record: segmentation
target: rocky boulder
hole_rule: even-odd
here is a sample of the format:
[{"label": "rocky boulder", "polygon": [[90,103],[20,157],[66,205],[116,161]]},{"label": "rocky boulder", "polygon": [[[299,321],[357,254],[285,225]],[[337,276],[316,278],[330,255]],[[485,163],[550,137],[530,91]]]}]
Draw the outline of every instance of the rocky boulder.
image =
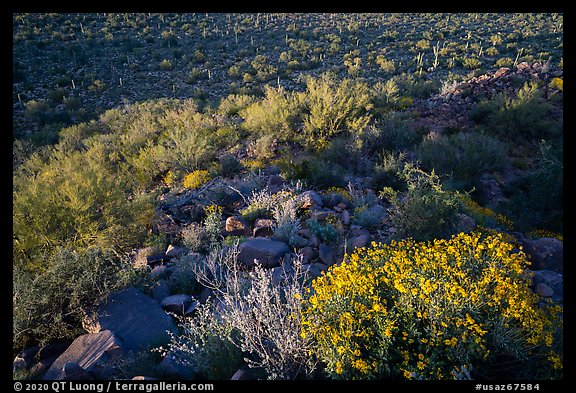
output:
[{"label": "rocky boulder", "polygon": [[303,209],[309,209],[314,206],[319,207],[323,207],[323,201],[321,195],[314,191],[310,190],[304,192],[298,196],[299,205]]},{"label": "rocky boulder", "polygon": [[257,260],[262,266],[267,268],[279,266],[282,262],[283,258],[290,250],[287,244],[283,242],[266,238],[253,238],[239,245],[238,261],[240,264],[248,268],[252,268],[254,265],[254,261]]},{"label": "rocky boulder", "polygon": [[67,373],[72,373],[80,370],[70,365],[67,372],[64,367],[70,363],[74,363],[87,372],[97,375],[101,378],[106,378],[107,372],[105,363],[113,357],[118,356],[122,353],[122,341],[115,334],[108,330],[105,330],[98,333],[91,333],[82,335],[75,339],[69,347],[54,362],[42,378],[45,380],[61,380],[65,378]]},{"label": "rocky boulder", "polygon": [[110,295],[107,302],[99,309],[97,314],[98,322],[102,330],[112,330],[123,342],[126,351],[137,351],[165,344],[169,339],[168,331],[177,333],[176,325],[172,319],[162,308],[158,302],[135,288],[128,288]]},{"label": "rocky boulder", "polygon": [[225,226],[225,230],[228,235],[235,236],[241,236],[246,235],[250,232],[250,228],[248,224],[245,219],[241,216],[231,216],[226,219]]},{"label": "rocky boulder", "polygon": [[532,240],[526,239],[520,242],[532,263],[531,268],[533,270],[551,270],[558,273],[563,273],[563,242],[554,238],[541,238]]}]

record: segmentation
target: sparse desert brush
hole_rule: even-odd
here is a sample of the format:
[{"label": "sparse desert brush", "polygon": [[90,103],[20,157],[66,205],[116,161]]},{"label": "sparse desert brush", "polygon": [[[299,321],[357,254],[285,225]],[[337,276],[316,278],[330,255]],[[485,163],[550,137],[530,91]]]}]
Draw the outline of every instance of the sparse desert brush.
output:
[{"label": "sparse desert brush", "polygon": [[211,180],[210,172],[206,170],[196,170],[184,176],[183,182],[183,186],[188,189],[192,189],[194,190],[198,189]]},{"label": "sparse desert brush", "polygon": [[371,247],[357,250],[340,265],[332,267],[327,274],[314,281],[310,297],[306,300],[303,315],[303,337],[311,337],[316,341],[315,353],[326,366],[326,371],[334,378],[345,379],[404,378],[409,379],[457,379],[467,372],[473,379],[498,378],[548,379],[561,376],[562,363],[561,342],[561,307],[541,299],[530,288],[531,280],[526,255],[514,251],[515,245],[504,240],[502,234],[474,232],[469,234],[461,233],[448,240],[419,242],[409,239],[387,245],[373,243]]}]

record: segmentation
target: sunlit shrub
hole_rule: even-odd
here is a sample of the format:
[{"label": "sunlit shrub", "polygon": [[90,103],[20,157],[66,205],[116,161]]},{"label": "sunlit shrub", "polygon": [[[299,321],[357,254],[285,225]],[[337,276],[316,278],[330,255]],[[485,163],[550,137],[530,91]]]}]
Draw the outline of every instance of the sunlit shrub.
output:
[{"label": "sunlit shrub", "polygon": [[194,189],[192,190],[198,189],[211,180],[210,173],[206,170],[196,170],[186,175],[183,180],[183,186],[188,189]]},{"label": "sunlit shrub", "polygon": [[448,240],[436,240],[424,243],[409,239],[387,245],[373,243],[372,248],[356,250],[342,265],[332,267],[327,274],[314,281],[311,295],[305,302],[302,336],[313,338],[317,344],[314,353],[326,364],[326,370],[332,378],[353,379],[395,378],[418,379],[458,379],[467,374],[475,379],[498,378],[544,379],[561,377],[562,362],[561,343],[561,307],[541,300],[530,288],[529,263],[523,253],[514,252],[515,245],[505,241],[501,234],[460,234]]}]

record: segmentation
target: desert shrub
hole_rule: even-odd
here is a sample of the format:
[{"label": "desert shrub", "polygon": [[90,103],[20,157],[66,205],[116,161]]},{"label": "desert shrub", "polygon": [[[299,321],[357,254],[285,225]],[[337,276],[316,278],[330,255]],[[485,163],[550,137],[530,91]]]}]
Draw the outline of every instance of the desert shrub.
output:
[{"label": "desert shrub", "polygon": [[476,58],[472,57],[470,58],[466,58],[462,60],[462,63],[463,67],[468,69],[473,70],[478,69],[481,65],[482,64],[480,60]]},{"label": "desert shrub", "polygon": [[266,85],[264,88],[265,98],[258,101],[239,111],[240,116],[244,119],[243,127],[250,131],[260,135],[271,135],[280,140],[291,140],[295,138],[294,129],[294,124],[299,114],[299,104],[295,95],[289,92]]},{"label": "desert shrub", "polygon": [[216,247],[221,243],[222,237],[221,231],[222,233],[223,217],[222,219],[223,207],[221,206],[214,205],[210,205],[205,208],[205,213],[206,215],[203,221],[203,226],[205,230],[210,249],[214,249]]},{"label": "desert shrub", "polygon": [[355,208],[353,213],[352,222],[365,228],[372,229],[377,227],[381,225],[382,221],[386,214],[386,210],[383,206],[379,205],[370,206],[366,205],[359,207]]},{"label": "desert shrub", "polygon": [[345,79],[338,82],[327,73],[318,78],[309,78],[306,82],[306,90],[301,97],[303,101],[305,113],[304,119],[304,130],[308,143],[315,147],[320,148],[325,146],[330,138],[346,131],[353,133],[360,131],[370,122],[372,116],[368,113],[372,106],[370,93],[368,87],[363,83]]},{"label": "desert shrub", "polygon": [[274,233],[274,237],[279,240],[283,241],[293,248],[296,247],[304,247],[305,241],[302,237],[298,235],[298,232],[301,228],[301,222],[298,216],[298,206],[296,198],[288,198],[284,202],[276,204],[273,209],[273,216],[275,220]]},{"label": "desert shrub", "polygon": [[237,334],[231,325],[220,322],[213,314],[210,303],[198,306],[193,317],[180,319],[179,324],[181,332],[179,336],[169,333],[171,337],[168,347],[159,349],[164,354],[168,354],[179,363],[193,368],[207,379],[212,380],[223,380],[230,379],[237,369],[243,365],[242,353],[238,347],[233,344],[233,335]]},{"label": "desert shrub", "polygon": [[316,219],[309,219],[305,222],[307,227],[319,240],[328,244],[336,244],[340,237],[340,233],[338,229],[342,227],[342,223],[337,219],[333,216],[329,216],[327,219],[320,221]]},{"label": "desert shrub", "polygon": [[433,171],[429,174],[412,164],[407,163],[400,174],[402,178],[406,183],[407,189],[403,194],[389,187],[384,188],[383,195],[390,201],[391,206],[388,210],[393,225],[397,231],[397,235],[403,237],[411,237],[417,240],[428,240],[450,236],[455,229],[456,216],[461,210],[460,201],[456,193],[443,189],[438,177]]},{"label": "desert shrub", "polygon": [[277,162],[282,171],[284,177],[289,180],[301,180],[310,186],[314,186],[319,188],[336,187],[340,187],[345,185],[345,181],[343,175],[344,171],[341,166],[333,163],[329,163],[316,157],[313,157],[297,163],[290,160],[281,160]]},{"label": "desert shrub", "polygon": [[434,171],[442,175],[449,175],[459,188],[473,186],[478,178],[482,173],[495,171],[503,168],[507,160],[507,146],[495,137],[475,132],[466,133],[462,132],[446,136],[442,135],[431,138],[425,138],[419,146],[416,153],[425,169]]},{"label": "desert shrub", "polygon": [[171,61],[167,59],[163,59],[158,65],[159,70],[163,71],[167,71],[172,70],[174,66],[173,65],[172,61]]},{"label": "desert shrub", "polygon": [[251,155],[257,160],[263,162],[271,159],[275,157],[278,141],[272,134],[268,135],[264,135],[255,140],[249,147],[249,151]]},{"label": "desert shrub", "polygon": [[259,191],[253,191],[252,194],[248,200],[248,205],[239,212],[248,222],[253,223],[258,218],[272,218],[273,210],[277,204],[289,197],[289,194],[285,192],[281,192],[274,194],[270,194],[268,190],[266,189]]},{"label": "desert shrub", "polygon": [[502,235],[476,232],[469,234],[462,233],[447,240],[416,242],[410,239],[356,250],[343,264],[331,267],[328,273],[313,282],[311,294],[305,302],[303,314],[303,336],[315,340],[314,352],[325,365],[329,376],[340,379],[374,379],[389,378],[412,379],[484,379],[499,378],[540,379],[561,378],[562,359],[561,344],[562,324],[561,307],[542,299],[532,291],[526,255],[514,251],[515,245],[506,241]]},{"label": "desert shrub", "polygon": [[[301,318],[301,303],[304,296],[305,275],[300,268],[300,262],[296,261],[285,267],[285,279],[273,285],[271,269],[264,269],[258,265],[250,272],[242,271],[237,261],[237,249],[232,250],[211,253],[204,264],[198,265],[196,272],[198,281],[215,292],[219,303],[214,303],[210,300],[206,303],[214,306],[211,311],[201,310],[197,317],[203,318],[205,322],[190,321],[190,327],[196,322],[199,334],[192,333],[190,341],[186,337],[190,332],[186,330],[182,341],[177,342],[173,339],[169,345],[184,353],[191,354],[199,366],[221,364],[223,357],[216,345],[221,345],[222,350],[232,354],[232,362],[235,361],[237,353],[228,343],[232,343],[244,356],[244,361],[252,368],[263,371],[266,379],[292,379],[309,377],[315,370],[315,360],[310,356],[311,340],[301,336],[302,329]],[[201,336],[205,334],[209,343],[203,345]],[[203,326],[208,321],[217,325]]]},{"label": "desert shrub", "polygon": [[192,189],[194,190],[198,189],[210,181],[211,177],[210,173],[206,170],[196,170],[184,176],[183,182],[183,186],[188,189]]},{"label": "desert shrub", "polygon": [[554,142],[544,141],[540,142],[529,167],[525,174],[505,187],[503,191],[507,198],[497,210],[511,218],[515,225],[515,229],[525,232],[535,228],[540,228],[563,233],[563,176],[563,142],[560,138]]},{"label": "desert shrub", "polygon": [[421,138],[413,125],[413,121],[401,113],[397,112],[388,112],[378,122],[363,129],[359,134],[359,139],[361,147],[371,156],[383,150],[403,150],[412,149]]},{"label": "desert shrub", "polygon": [[384,151],[381,157],[374,166],[372,185],[374,189],[381,189],[385,187],[390,187],[397,190],[401,190],[406,185],[399,176],[398,174],[402,172],[403,167],[406,161],[406,154],[402,152],[388,151]]},{"label": "desert shrub", "polygon": [[24,163],[14,174],[13,205],[14,264],[25,264],[27,269],[44,269],[47,265],[43,259],[36,256],[59,246],[75,249],[79,249],[93,245],[122,249],[142,240],[153,215],[153,207],[150,195],[144,194],[134,194],[130,188],[126,173],[114,171],[111,167],[107,150],[103,144],[93,144],[87,152],[75,151],[66,153],[53,151],[50,155],[50,161],[41,165]]},{"label": "desert shrub", "polygon": [[542,93],[535,82],[526,82],[517,92],[515,97],[509,97],[503,93],[496,95],[493,99],[480,101],[470,115],[488,133],[497,136],[504,140],[509,140],[523,144],[531,140],[547,139],[560,135],[562,130],[562,121],[552,117],[553,107],[550,103],[542,98]]},{"label": "desert shrub", "polygon": [[239,173],[243,169],[242,165],[238,159],[234,155],[230,154],[225,154],[220,156],[218,160],[218,172],[221,176],[226,177],[231,177]]},{"label": "desert shrub", "polygon": [[15,351],[38,343],[44,344],[54,340],[72,339],[82,333],[81,322],[84,315],[99,301],[105,300],[111,292],[129,285],[137,285],[144,282],[142,273],[133,268],[129,260],[117,258],[111,250],[92,247],[77,251],[61,247],[46,255],[45,268],[42,272],[34,274],[28,272],[18,265],[13,266],[13,347]]},{"label": "desert shrub", "polygon": [[239,114],[243,110],[251,105],[255,102],[255,97],[247,95],[239,94],[232,94],[221,100],[217,112],[229,116],[234,116]]},{"label": "desert shrub", "polygon": [[183,244],[187,247],[193,252],[208,252],[207,248],[208,238],[205,228],[197,223],[193,223],[182,229],[180,236]]}]

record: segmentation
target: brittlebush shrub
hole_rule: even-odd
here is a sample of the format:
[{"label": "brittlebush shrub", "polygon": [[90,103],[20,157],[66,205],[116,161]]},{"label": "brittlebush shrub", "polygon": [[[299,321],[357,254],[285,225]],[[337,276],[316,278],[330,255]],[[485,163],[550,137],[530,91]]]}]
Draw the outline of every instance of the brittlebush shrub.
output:
[{"label": "brittlebush shrub", "polygon": [[211,176],[207,170],[197,170],[190,173],[184,177],[183,182],[183,186],[188,189],[192,189],[194,190],[198,189],[204,185],[211,180]]},{"label": "brittlebush shrub", "polygon": [[325,364],[327,373],[333,378],[352,379],[394,378],[419,379],[458,379],[465,375],[474,379],[507,378],[545,379],[561,377],[562,362],[561,345],[561,307],[544,301],[530,289],[531,275],[527,269],[528,262],[524,253],[514,251],[514,246],[502,234],[484,231],[467,234],[461,233],[448,240],[419,242],[409,239],[387,245],[373,243],[371,248],[358,249],[340,265],[332,267],[327,274],[314,281],[310,297],[305,301],[303,315],[304,335],[316,340],[315,353]]}]

